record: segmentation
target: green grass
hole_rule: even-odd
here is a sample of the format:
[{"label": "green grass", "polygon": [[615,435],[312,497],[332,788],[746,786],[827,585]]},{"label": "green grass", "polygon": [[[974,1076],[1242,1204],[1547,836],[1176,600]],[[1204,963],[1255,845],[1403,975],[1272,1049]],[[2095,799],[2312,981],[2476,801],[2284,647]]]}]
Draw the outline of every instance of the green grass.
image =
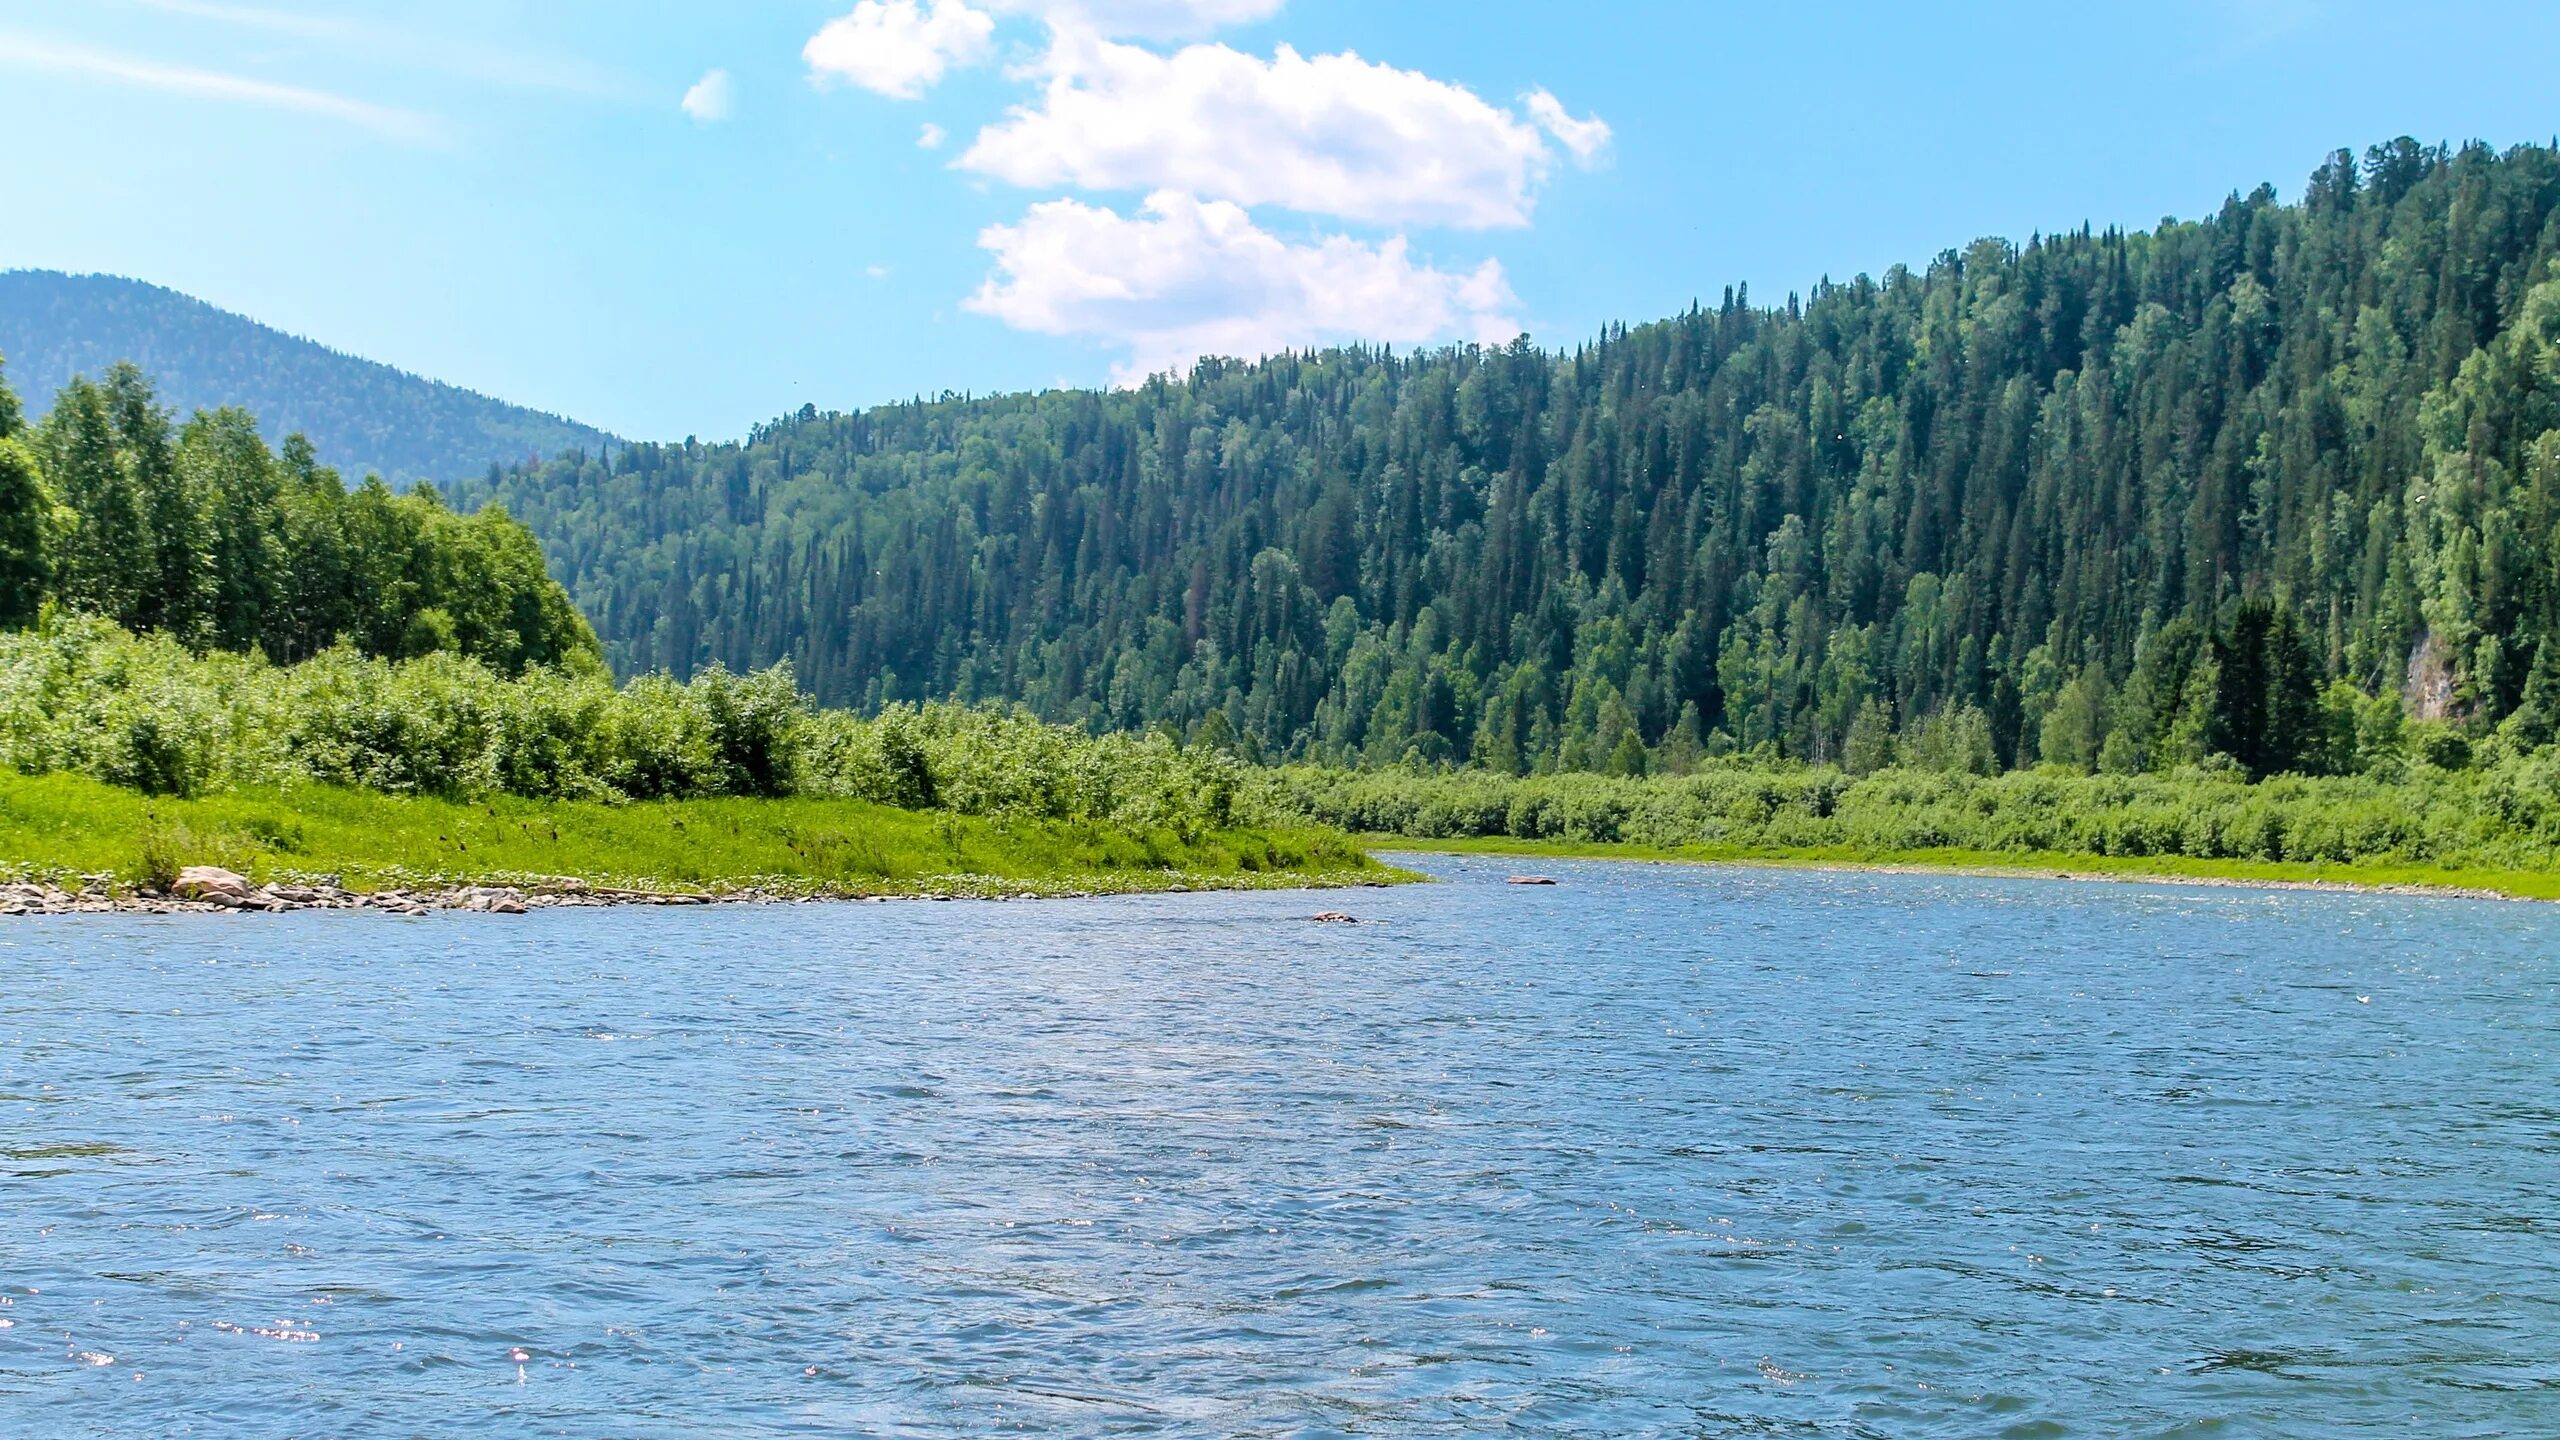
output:
[{"label": "green grass", "polygon": [[600,886],[662,891],[719,891],[755,887],[808,895],[1029,894],[1387,881],[1405,878],[1338,833],[1316,828],[1219,831],[1186,839],[1090,825],[967,817],[831,799],[722,799],[620,804],[493,798],[459,801],[315,786],[226,792],[195,799],[154,798],[80,776],[0,774],[0,864],[22,876],[57,878],[104,873],[129,886],[175,864],[219,864],[262,883],[334,874],[354,889],[465,883],[516,884],[569,876]]},{"label": "green grass", "polygon": [[1763,847],[1706,844],[1666,847],[1630,843],[1516,839],[1507,837],[1424,839],[1375,834],[1359,837],[1371,849],[1406,852],[1663,861],[1779,867],[1893,869],[1952,873],[2283,885],[2311,883],[2367,887],[2404,887],[2480,893],[2543,901],[2560,900],[2560,872],[2391,861],[2341,863],[2285,862],[2169,856],[2109,856],[2048,852],[2005,852],[1952,848],[1873,850],[1847,846]]}]

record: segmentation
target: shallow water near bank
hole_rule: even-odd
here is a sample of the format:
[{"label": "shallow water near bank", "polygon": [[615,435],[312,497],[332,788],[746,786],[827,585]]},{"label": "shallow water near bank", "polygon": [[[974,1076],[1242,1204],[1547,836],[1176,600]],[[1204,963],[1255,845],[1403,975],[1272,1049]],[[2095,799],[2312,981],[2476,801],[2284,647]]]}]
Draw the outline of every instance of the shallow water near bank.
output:
[{"label": "shallow water near bank", "polygon": [[1521,861],[1416,857],[1449,883],[1381,891],[1177,895],[1027,903],[550,911],[527,916],[92,916],[16,921],[0,931],[0,1424],[6,1434],[889,1434],[2126,1436],[2560,1433],[2559,929],[2541,907],[2415,897],[1540,860],[1556,888],[1503,885]]}]

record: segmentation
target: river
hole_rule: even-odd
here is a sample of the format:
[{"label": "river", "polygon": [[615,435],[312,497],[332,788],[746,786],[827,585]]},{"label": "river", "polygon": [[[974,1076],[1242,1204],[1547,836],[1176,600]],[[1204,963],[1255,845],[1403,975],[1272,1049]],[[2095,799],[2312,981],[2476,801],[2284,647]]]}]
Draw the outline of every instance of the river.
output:
[{"label": "river", "polygon": [[2560,1417],[2560,910],[2445,898],[1547,861],[1554,888],[1503,884],[1522,862],[1420,857],[1446,883],[1386,890],[983,902],[549,911],[527,916],[68,917],[0,927],[0,1433],[15,1435],[834,1435],[2551,1436]]}]

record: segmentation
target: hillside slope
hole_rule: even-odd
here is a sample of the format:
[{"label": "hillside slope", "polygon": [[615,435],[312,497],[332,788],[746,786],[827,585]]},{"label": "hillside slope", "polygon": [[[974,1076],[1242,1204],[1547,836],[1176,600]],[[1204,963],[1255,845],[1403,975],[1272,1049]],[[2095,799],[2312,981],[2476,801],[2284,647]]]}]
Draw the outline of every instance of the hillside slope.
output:
[{"label": "hillside slope", "polygon": [[[832,701],[1004,696],[1093,727],[1203,726],[1273,755],[1635,767],[1737,745],[1820,759],[1945,718],[2003,761],[2165,767],[2213,750],[2213,734],[2276,704],[2311,744],[2299,707],[2339,680],[2384,703],[2422,673],[2425,709],[2480,725],[2560,704],[2560,155],[2545,146],[2437,148],[2403,140],[2323,164],[2295,204],[2262,187],[2200,222],[1973,246],[1761,308],[1738,296],[1560,354],[1521,346],[1393,356],[1359,349],[1201,366],[1181,383],[793,415],[732,446],[634,447],[601,462],[520,467],[461,496],[501,500],[532,527],[622,669],[794,661],[804,682]],[[2353,695],[2331,690],[2325,724],[2356,713]]]},{"label": "hillside slope", "polygon": [[322,461],[356,476],[375,471],[394,481],[431,480],[440,483],[484,472],[488,466],[601,449],[613,438],[601,431],[333,351],[167,289],[130,279],[40,271],[0,271],[0,356],[6,357],[8,382],[37,414],[74,374],[98,377],[115,361],[132,360],[156,379],[162,401],[183,416],[195,409],[237,404],[258,414],[270,444],[299,431],[311,439]]}]

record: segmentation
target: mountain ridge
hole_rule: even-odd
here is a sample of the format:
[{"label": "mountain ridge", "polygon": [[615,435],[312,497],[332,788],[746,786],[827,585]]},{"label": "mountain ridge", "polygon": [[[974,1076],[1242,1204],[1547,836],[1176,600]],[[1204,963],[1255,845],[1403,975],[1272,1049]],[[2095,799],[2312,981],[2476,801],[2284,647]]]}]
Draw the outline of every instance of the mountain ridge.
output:
[{"label": "mountain ridge", "polygon": [[0,348],[9,381],[32,413],[41,413],[74,374],[96,378],[117,361],[132,360],[158,383],[161,401],[181,414],[233,404],[256,413],[271,444],[296,431],[309,437],[322,460],[355,476],[375,472],[394,482],[450,483],[500,465],[603,449],[621,442],[608,432],[336,349],[149,281],[99,273],[0,269]]}]

